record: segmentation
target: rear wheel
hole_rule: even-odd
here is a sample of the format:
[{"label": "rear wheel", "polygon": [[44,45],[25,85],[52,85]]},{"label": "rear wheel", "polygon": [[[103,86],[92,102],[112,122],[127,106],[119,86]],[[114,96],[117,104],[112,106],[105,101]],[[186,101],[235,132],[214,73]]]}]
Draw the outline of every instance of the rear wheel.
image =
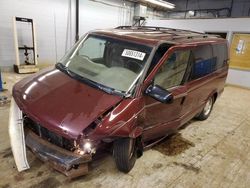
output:
[{"label": "rear wheel", "polygon": [[196,119],[201,120],[206,120],[209,116],[213,108],[214,100],[213,96],[212,98],[211,96],[207,101],[201,113],[196,116]]},{"label": "rear wheel", "polygon": [[135,163],[136,159],[136,140],[132,138],[121,138],[114,141],[113,151],[113,155],[116,163],[117,168],[121,171],[127,173],[132,169]]}]

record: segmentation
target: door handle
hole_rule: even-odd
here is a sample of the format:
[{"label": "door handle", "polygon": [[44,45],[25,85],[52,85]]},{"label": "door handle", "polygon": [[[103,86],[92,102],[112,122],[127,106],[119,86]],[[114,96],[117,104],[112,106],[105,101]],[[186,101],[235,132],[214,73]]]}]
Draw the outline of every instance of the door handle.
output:
[{"label": "door handle", "polygon": [[183,105],[186,98],[187,97],[183,97],[180,104]]},{"label": "door handle", "polygon": [[180,104],[181,105],[183,105],[187,95],[187,92],[183,92],[185,93],[182,93],[178,95],[174,96],[174,99],[177,99],[182,98]]},{"label": "door handle", "polygon": [[184,98],[187,96],[187,92],[179,94],[173,97],[175,98],[173,99]]}]

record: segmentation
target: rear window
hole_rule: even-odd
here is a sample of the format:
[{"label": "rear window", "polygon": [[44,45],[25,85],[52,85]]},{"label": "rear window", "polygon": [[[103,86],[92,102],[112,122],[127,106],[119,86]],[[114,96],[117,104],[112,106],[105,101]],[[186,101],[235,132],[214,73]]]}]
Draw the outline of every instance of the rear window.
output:
[{"label": "rear window", "polygon": [[227,45],[225,44],[216,44],[212,46],[213,48],[213,54],[215,58],[216,56],[216,69],[222,68],[227,62],[228,56]]}]

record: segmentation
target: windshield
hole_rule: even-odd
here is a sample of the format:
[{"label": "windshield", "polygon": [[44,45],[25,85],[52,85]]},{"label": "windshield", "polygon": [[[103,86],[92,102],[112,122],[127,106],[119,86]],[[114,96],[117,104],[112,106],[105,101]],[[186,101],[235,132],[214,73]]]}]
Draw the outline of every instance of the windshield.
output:
[{"label": "windshield", "polygon": [[147,46],[125,41],[114,39],[109,37],[90,35],[88,37],[77,43],[75,47],[59,62],[64,65],[70,75],[70,72],[75,74],[94,83],[96,83],[124,93],[128,91],[135,82],[137,81],[141,74],[152,49],[152,48]]}]

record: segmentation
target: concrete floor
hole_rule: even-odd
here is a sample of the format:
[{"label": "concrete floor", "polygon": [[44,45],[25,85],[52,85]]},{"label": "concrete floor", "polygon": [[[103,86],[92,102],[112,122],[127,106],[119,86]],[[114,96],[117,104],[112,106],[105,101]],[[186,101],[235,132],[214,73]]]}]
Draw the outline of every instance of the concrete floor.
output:
[{"label": "concrete floor", "polygon": [[[202,122],[198,121],[192,121],[187,126],[174,136],[168,139],[149,150],[144,153],[143,157],[137,160],[135,166],[129,174],[123,174],[116,169],[112,156],[108,155],[93,163],[89,174],[74,180],[69,180],[63,175],[55,171],[28,153],[31,169],[21,173],[17,172],[10,147],[8,133],[8,119],[9,105],[0,106],[0,187],[54,187],[103,187],[107,188],[112,187],[172,187],[207,187],[211,188],[220,187],[250,187],[250,90],[227,86],[222,96],[218,99],[211,115],[208,120]],[[3,77],[7,83],[5,87],[11,90],[12,84],[24,76],[4,72]],[[8,91],[3,94],[8,95]]]}]

